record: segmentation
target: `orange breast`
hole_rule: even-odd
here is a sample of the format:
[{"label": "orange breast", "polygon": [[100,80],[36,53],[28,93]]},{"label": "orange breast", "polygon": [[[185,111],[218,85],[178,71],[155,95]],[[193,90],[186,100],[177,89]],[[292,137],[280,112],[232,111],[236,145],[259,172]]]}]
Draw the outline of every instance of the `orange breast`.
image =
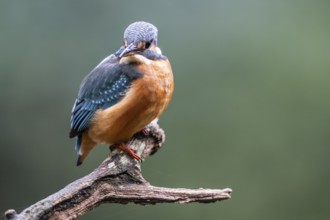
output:
[{"label": "orange breast", "polygon": [[107,109],[97,111],[90,126],[88,133],[91,139],[97,143],[107,143],[111,144],[120,143],[129,139],[137,132],[141,130],[153,120],[161,115],[167,106],[172,96],[174,86],[172,70],[168,60],[158,60],[147,63],[137,63],[138,72],[144,73],[143,77],[133,82],[132,86],[123,99],[115,105]]}]

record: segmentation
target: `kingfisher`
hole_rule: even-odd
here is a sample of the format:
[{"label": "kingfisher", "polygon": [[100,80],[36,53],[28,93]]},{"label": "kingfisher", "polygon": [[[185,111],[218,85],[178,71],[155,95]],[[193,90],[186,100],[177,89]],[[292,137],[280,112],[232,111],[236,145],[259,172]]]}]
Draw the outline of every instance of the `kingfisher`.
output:
[{"label": "kingfisher", "polygon": [[124,45],[120,47],[118,51],[108,56],[102,61],[83,79],[76,99],[72,108],[70,124],[71,124],[71,129],[69,133],[70,138],[76,137],[76,150],[78,154],[77,166],[81,165],[86,157],[97,144],[109,144],[118,148],[126,152],[136,160],[140,160],[139,156],[135,154],[133,150],[124,144],[127,141],[137,133],[142,132],[147,125],[162,114],[169,103],[171,99],[174,87],[174,83],[172,69],[169,61],[167,57],[163,55],[157,44],[158,38],[158,31],[155,26],[147,22],[139,21],[129,25],[124,32]]}]

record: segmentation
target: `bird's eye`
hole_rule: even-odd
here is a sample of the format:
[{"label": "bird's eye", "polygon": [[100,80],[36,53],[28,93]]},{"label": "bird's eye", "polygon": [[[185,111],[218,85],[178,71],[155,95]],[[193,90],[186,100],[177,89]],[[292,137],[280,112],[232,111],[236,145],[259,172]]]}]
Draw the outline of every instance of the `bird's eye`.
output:
[{"label": "bird's eye", "polygon": [[145,45],[145,49],[148,49],[151,45],[151,43],[150,42],[146,42]]}]

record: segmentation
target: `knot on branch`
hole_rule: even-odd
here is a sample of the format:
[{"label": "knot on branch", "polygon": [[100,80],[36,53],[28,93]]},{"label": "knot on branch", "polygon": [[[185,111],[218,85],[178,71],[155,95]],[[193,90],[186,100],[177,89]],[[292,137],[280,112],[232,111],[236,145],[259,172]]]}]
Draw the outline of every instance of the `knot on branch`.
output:
[{"label": "knot on branch", "polygon": [[4,215],[5,215],[5,219],[8,220],[13,220],[17,219],[16,216],[17,216],[17,212],[13,209],[10,209],[6,211]]}]

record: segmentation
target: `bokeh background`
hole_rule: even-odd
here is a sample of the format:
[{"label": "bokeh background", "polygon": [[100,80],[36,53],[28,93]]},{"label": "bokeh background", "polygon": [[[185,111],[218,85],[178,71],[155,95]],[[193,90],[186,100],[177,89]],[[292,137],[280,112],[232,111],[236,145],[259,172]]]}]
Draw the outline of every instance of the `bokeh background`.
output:
[{"label": "bokeh background", "polygon": [[154,185],[170,187],[207,188],[218,188],[231,187],[234,191],[230,200],[221,203],[180,205],[176,204],[160,204],[152,206],[124,205],[102,205],[80,219],[198,219],[274,219],[291,220],[330,219],[330,145],[330,0],[245,0],[189,1],[171,0],[157,1],[55,0],[2,0],[0,4],[0,149],[0,212],[13,208],[19,211],[60,189],[72,181],[89,173],[105,158],[108,152],[107,147],[100,147],[94,150],[81,167],[75,167],[74,141],[68,138],[70,112],[82,78],[107,55],[114,52],[121,46],[123,31],[131,23],[138,20],[150,21],[159,28],[159,45],[165,55],[170,58],[174,72],[176,85],[173,100],[160,122],[168,137],[163,149],[143,163],[143,175]]}]

